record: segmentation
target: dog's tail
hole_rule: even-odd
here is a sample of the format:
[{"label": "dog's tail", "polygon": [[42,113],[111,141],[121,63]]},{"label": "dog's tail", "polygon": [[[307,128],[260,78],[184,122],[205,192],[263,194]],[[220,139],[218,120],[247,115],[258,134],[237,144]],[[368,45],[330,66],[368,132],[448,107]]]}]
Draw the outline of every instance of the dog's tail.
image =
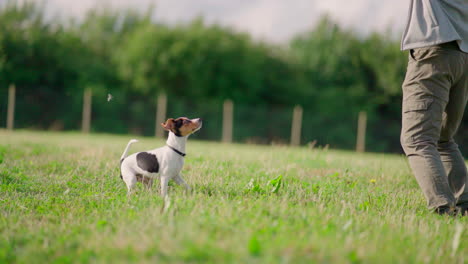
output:
[{"label": "dog's tail", "polygon": [[139,141],[135,139],[131,139],[128,143],[121,157],[120,161],[122,164],[122,162],[127,156],[127,154],[129,149],[132,144],[137,142]]}]

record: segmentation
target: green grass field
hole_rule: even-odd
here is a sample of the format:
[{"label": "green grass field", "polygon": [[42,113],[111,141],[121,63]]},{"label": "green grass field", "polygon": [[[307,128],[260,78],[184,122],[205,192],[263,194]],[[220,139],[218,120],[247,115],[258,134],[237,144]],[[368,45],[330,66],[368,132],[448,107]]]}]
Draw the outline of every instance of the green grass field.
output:
[{"label": "green grass field", "polygon": [[[163,200],[158,195],[158,184],[148,191],[138,184],[136,194],[128,198],[125,185],[119,177],[119,158],[130,136],[16,131],[12,133],[0,129],[0,234],[0,263],[283,263],[468,263],[468,217],[456,218],[434,215],[426,210],[424,199],[403,156],[378,154],[358,154],[350,152],[278,146],[230,145],[189,140],[186,161],[183,173],[185,179],[193,188],[193,193],[185,194],[182,187],[170,183],[170,206],[162,212]],[[131,152],[140,151],[162,146],[164,141],[151,138],[138,138],[140,142],[132,146]],[[281,183],[273,181],[282,175]]]}]

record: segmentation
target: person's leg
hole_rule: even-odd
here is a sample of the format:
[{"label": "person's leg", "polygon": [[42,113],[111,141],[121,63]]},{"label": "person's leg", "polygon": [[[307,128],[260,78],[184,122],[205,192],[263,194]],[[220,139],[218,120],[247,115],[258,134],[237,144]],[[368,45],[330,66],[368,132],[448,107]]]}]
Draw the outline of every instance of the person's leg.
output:
[{"label": "person's leg", "polygon": [[462,202],[468,202],[467,197],[463,197],[466,199],[459,199],[464,191],[466,190],[465,185],[466,185],[467,171],[464,159],[461,153],[458,148],[458,146],[452,139],[451,141],[439,142],[438,147],[439,152],[448,178],[448,182],[454,196],[457,201]]},{"label": "person's leg", "polygon": [[448,102],[452,76],[449,74],[450,56],[446,56],[446,51],[438,47],[411,50],[406,77],[403,86],[403,102],[401,144],[408,158],[410,166],[426,198],[429,209],[436,209],[440,207],[455,207],[455,198],[449,185],[447,175],[437,148],[441,130],[444,110]]},{"label": "person's leg", "polygon": [[460,70],[460,77],[455,83],[451,89],[448,103],[445,110],[440,139],[439,144],[439,150],[448,178],[449,184],[457,202],[457,204],[466,204],[468,207],[468,175],[465,161],[457,145],[454,141],[453,138],[462,120],[465,108],[468,98],[468,55],[465,53],[465,61],[460,65],[452,65]]}]

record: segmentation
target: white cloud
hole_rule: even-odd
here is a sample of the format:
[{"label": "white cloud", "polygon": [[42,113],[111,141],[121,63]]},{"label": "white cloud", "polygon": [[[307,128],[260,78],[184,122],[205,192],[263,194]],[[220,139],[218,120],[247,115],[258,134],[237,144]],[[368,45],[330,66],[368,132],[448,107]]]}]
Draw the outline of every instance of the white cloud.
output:
[{"label": "white cloud", "polygon": [[327,13],[340,24],[364,34],[374,31],[383,31],[389,28],[396,32],[400,32],[406,19],[408,0],[287,0],[143,0],[45,0],[47,9],[51,13],[65,18],[69,16],[81,19],[90,8],[107,6],[114,9],[129,8],[144,11],[151,5],[155,5],[155,12],[154,16],[156,20],[171,23],[187,22],[198,16],[203,16],[208,23],[218,23],[251,33],[254,37],[274,41],[284,41],[299,33],[311,28],[322,14]]},{"label": "white cloud", "polygon": [[313,26],[319,14],[313,10],[313,3],[309,0],[296,0],[289,4],[282,0],[258,0],[249,5],[236,16],[230,18],[229,22],[237,28],[247,30],[257,37],[278,41],[290,38],[294,34],[304,31]]},{"label": "white cloud", "polygon": [[409,6],[408,0],[380,1],[370,0],[360,0],[346,1],[345,5],[343,0],[329,0],[325,1],[317,1],[317,8],[323,12],[326,12],[330,14],[332,18],[349,28],[352,28],[363,33],[368,33],[372,31],[384,31],[390,28],[395,31],[401,31],[406,20],[407,10]]}]

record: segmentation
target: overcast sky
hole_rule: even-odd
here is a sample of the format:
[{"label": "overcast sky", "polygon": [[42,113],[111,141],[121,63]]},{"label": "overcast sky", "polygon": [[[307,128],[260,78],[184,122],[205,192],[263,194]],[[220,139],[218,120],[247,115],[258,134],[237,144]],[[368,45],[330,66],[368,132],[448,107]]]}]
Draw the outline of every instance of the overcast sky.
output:
[{"label": "overcast sky", "polygon": [[270,41],[279,42],[286,41],[296,34],[312,28],[322,14],[327,13],[342,26],[353,29],[363,34],[373,31],[379,31],[384,32],[389,28],[397,35],[402,31],[406,18],[409,0],[35,0],[39,1],[45,1],[48,12],[60,16],[82,18],[86,11],[97,6],[109,6],[114,9],[129,8],[145,11],[152,3],[155,7],[154,18],[159,21],[170,23],[176,23],[188,21],[197,16],[203,16],[207,22],[231,26],[237,30],[250,32],[255,38]]}]

